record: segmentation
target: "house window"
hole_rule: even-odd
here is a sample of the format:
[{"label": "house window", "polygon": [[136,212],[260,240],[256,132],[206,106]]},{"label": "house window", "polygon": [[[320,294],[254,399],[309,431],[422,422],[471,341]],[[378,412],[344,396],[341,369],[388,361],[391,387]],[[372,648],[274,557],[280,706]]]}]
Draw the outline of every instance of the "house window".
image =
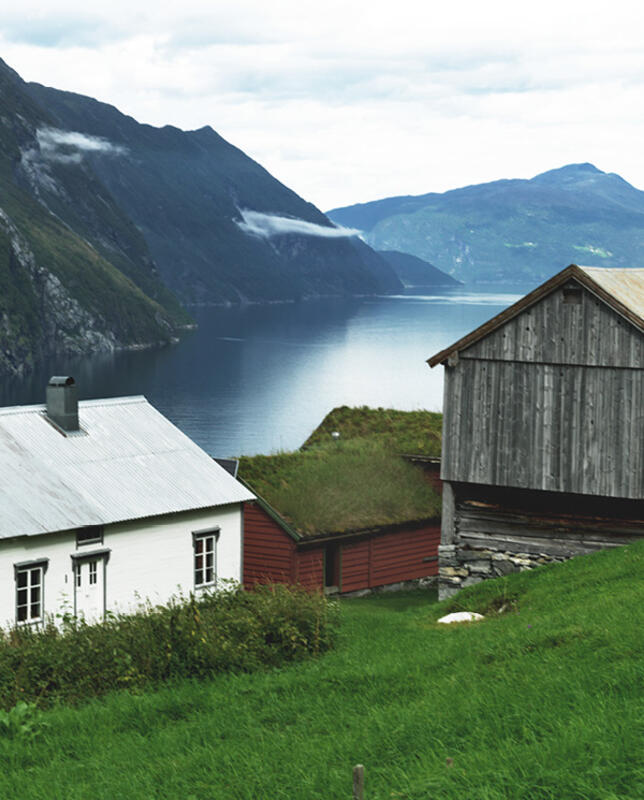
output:
[{"label": "house window", "polygon": [[89,564],[89,585],[93,585],[97,583],[97,561],[90,561]]},{"label": "house window", "polygon": [[76,536],[76,543],[77,547],[81,545],[103,543],[103,526],[88,526],[78,529]]},{"label": "house window", "polygon": [[217,577],[216,547],[219,536],[219,529],[210,529],[212,530],[193,532],[194,560],[194,583],[196,588],[216,585]]},{"label": "house window", "polygon": [[44,575],[48,560],[33,561],[14,565],[14,570],[16,586],[16,623],[33,623],[42,621],[44,614]]},{"label": "house window", "polygon": [[75,579],[75,583],[76,587],[81,587],[81,567],[80,563],[79,563],[74,564]]}]

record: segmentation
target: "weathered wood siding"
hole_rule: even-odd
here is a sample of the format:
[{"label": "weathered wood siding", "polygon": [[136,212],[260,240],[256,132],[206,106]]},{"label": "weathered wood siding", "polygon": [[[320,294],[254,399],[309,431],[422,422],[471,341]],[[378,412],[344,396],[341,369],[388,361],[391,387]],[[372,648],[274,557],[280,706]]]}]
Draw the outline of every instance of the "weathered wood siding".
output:
[{"label": "weathered wood siding", "polygon": [[249,502],[244,505],[243,580],[244,585],[251,586],[258,583],[277,582],[293,582],[295,574],[295,542],[257,503]]},{"label": "weathered wood siding", "polygon": [[482,548],[520,553],[539,554],[568,557],[614,546],[624,545],[644,537],[644,504],[603,498],[599,501],[578,497],[567,497],[565,502],[553,495],[533,493],[529,498],[516,490],[494,489],[491,493],[476,487],[455,485],[454,489],[456,498],[456,539],[460,547]]},{"label": "weathered wood siding", "polygon": [[584,289],[581,304],[564,304],[559,290],[459,355],[457,364],[445,368],[442,476],[444,480],[633,499],[644,498],[644,368],[644,337],[632,326]]},{"label": "weathered wood siding", "polygon": [[460,359],[485,359],[539,363],[640,368],[644,367],[644,335],[612,309],[586,289],[580,287],[581,296],[579,304],[564,302],[564,288],[558,289],[498,329],[460,353]]}]

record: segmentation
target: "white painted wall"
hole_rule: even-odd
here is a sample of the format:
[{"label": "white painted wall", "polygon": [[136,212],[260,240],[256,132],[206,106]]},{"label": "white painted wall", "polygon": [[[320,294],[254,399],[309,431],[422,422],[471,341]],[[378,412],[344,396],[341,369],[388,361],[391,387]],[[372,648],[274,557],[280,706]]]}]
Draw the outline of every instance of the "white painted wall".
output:
[{"label": "white painted wall", "polygon": [[14,564],[35,559],[48,558],[49,562],[44,579],[44,609],[47,616],[74,610],[74,578],[71,554],[109,548],[110,552],[105,569],[106,609],[113,611],[130,611],[147,601],[154,605],[167,602],[171,597],[181,593],[185,595],[194,590],[192,532],[219,526],[221,531],[217,545],[217,579],[232,579],[240,583],[242,575],[242,512],[240,503],[226,506],[105,526],[103,544],[88,544],[77,548],[75,532],[71,531],[0,541],[0,625],[7,627],[15,622],[15,597]]}]

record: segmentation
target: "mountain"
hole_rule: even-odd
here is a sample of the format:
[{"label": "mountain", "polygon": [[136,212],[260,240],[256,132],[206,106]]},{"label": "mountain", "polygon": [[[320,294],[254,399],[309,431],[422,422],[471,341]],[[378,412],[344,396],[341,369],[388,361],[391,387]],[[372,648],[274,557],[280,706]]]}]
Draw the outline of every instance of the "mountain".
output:
[{"label": "mountain", "polygon": [[[27,88],[30,98],[46,109],[57,129],[74,132],[109,145],[111,156],[97,149],[84,151],[84,159],[121,209],[142,234],[164,282],[186,303],[213,303],[292,299],[329,294],[366,294],[400,290],[401,285],[389,265],[355,237],[341,236],[324,214],[271,176],[265,169],[208,127],[186,132],[171,126],[156,128],[138,122],[109,105],[87,97],[30,83]],[[247,224],[248,213],[260,224]]]},{"label": "mountain", "polygon": [[378,251],[379,255],[383,257],[392,267],[403,284],[408,287],[417,286],[453,286],[458,286],[460,282],[438,269],[428,262],[410,254],[398,251]]},{"label": "mountain", "polygon": [[337,229],[320,211],[273,178],[267,171],[208,127],[189,132],[140,124],[111,106],[83,96],[26,82],[0,59],[0,374],[22,374],[37,361],[58,354],[77,354],[127,347],[140,347],[172,341],[192,321],[181,304],[285,300],[321,295],[367,294],[400,291],[401,284],[389,264],[355,236]]},{"label": "mountain", "polygon": [[614,173],[606,173],[587,163],[570,165],[543,173],[529,180],[501,180],[440,193],[395,197],[329,211],[328,216],[336,223],[361,229],[366,242],[379,250],[401,250],[427,260],[453,277],[469,282],[543,280],[570,262],[603,266],[644,267],[644,194]]},{"label": "mountain", "polygon": [[48,159],[43,151],[38,132],[53,124],[52,118],[30,96],[19,76],[0,61],[0,374],[24,374],[37,360],[60,353],[81,353],[132,346],[145,346],[171,341],[190,320],[173,295],[159,280],[142,235],[121,211],[87,164],[75,158]]}]

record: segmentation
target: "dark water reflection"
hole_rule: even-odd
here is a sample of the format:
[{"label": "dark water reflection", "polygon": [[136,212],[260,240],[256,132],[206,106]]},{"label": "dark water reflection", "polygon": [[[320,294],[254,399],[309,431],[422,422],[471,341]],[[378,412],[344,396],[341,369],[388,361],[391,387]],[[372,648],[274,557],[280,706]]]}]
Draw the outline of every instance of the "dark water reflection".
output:
[{"label": "dark water reflection", "polygon": [[80,359],[57,359],[23,381],[5,382],[0,389],[0,405],[41,403],[47,378],[52,374],[74,374],[81,398],[144,394],[156,407],[209,452],[222,456],[296,448],[330,409],[341,404],[440,410],[442,403],[442,368],[430,370],[424,360],[498,312],[533,287],[503,287],[500,291],[491,287],[473,292],[463,289],[443,292],[416,290],[396,297],[335,299],[233,309],[197,309],[198,330],[187,334],[178,345],[157,350],[106,354]]}]

